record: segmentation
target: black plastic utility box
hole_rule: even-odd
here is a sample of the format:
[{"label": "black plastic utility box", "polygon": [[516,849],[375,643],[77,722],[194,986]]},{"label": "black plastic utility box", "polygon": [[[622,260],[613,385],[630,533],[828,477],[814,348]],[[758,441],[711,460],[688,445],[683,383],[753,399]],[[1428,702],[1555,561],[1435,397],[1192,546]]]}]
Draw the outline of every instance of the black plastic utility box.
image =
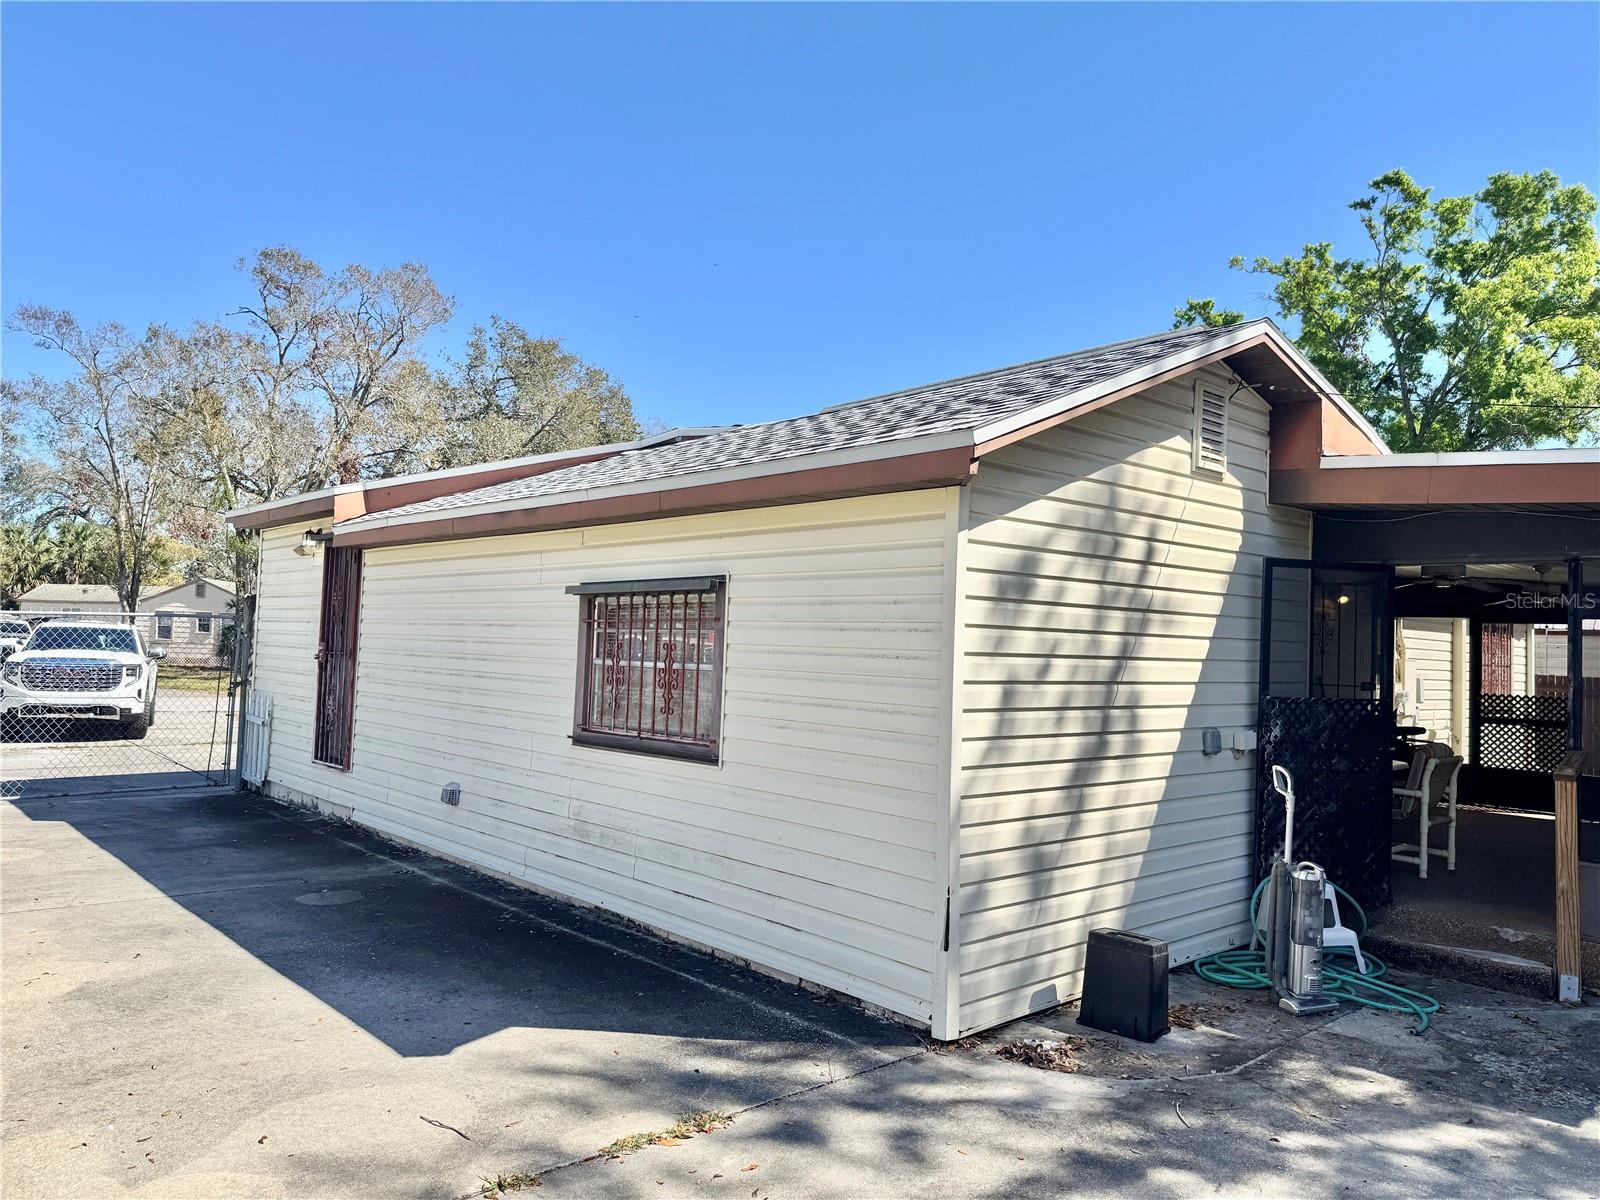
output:
[{"label": "black plastic utility box", "polygon": [[1168,944],[1163,940],[1139,933],[1112,929],[1099,929],[1089,932],[1078,1023],[1088,1027],[1145,1042],[1153,1042],[1169,1032]]}]

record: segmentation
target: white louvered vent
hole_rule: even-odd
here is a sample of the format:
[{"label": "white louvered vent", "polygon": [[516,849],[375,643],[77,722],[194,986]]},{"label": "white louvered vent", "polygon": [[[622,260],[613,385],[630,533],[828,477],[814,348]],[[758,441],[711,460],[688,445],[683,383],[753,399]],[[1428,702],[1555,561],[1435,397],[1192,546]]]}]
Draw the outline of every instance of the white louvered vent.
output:
[{"label": "white louvered vent", "polygon": [[1220,474],[1225,473],[1227,465],[1227,429],[1228,407],[1226,392],[1217,385],[1198,379],[1195,384],[1194,421],[1194,470]]}]

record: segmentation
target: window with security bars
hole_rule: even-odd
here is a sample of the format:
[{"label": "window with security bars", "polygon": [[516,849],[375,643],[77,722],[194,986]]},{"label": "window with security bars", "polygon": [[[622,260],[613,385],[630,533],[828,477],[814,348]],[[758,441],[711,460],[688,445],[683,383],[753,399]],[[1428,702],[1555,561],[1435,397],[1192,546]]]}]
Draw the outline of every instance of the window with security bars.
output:
[{"label": "window with security bars", "polygon": [[714,762],[718,759],[725,582],[720,576],[682,579],[584,584],[567,589],[581,598],[581,626],[574,742]]}]

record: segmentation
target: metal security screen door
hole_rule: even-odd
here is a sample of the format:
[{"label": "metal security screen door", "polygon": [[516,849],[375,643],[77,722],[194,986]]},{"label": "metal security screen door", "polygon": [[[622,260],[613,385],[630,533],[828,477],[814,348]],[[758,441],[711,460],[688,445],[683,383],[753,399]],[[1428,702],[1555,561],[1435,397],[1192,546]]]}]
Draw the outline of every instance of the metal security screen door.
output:
[{"label": "metal security screen door", "polygon": [[1270,559],[1264,563],[1259,681],[1260,696],[1257,823],[1257,871],[1263,876],[1282,847],[1283,805],[1270,788],[1270,767],[1281,764],[1293,773],[1297,794],[1295,855],[1315,861],[1364,905],[1388,899],[1390,762],[1394,732],[1392,683],[1393,629],[1390,602],[1393,578],[1389,568]]},{"label": "metal security screen door", "polygon": [[325,547],[318,662],[318,675],[313,758],[325,764],[348,770],[351,762],[355,683],[362,567],[362,550],[330,546]]}]

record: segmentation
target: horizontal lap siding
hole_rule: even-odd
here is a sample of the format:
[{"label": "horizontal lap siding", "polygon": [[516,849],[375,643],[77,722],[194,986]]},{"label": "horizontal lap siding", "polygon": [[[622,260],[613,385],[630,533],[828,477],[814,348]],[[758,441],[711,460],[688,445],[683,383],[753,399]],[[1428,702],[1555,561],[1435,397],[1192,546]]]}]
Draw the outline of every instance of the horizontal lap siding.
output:
[{"label": "horizontal lap siding", "polygon": [[[314,689],[315,573],[270,546],[262,578],[260,686],[276,695],[272,780],[297,792],[350,806],[355,819],[394,836],[617,912],[774,969],[847,992],[918,1020],[931,1018],[933,961],[943,916],[934,855],[949,632],[944,612],[947,495],[933,491],[553,533],[366,551],[352,771],[342,774],[309,764],[309,696]],[[574,582],[727,574],[723,761],[718,767],[571,745],[580,601],[563,590]],[[460,808],[439,803],[445,782],[462,784]]]},{"label": "horizontal lap siding", "polygon": [[1228,473],[1223,479],[1191,470],[1192,384],[1186,379],[1123,401],[985,458],[971,489],[961,610],[960,1028],[967,1033],[1079,995],[1084,943],[1091,927],[1135,928],[1167,939],[1178,963],[1245,938],[1254,808],[1254,755],[1202,754],[1202,730],[1217,726],[1230,746],[1233,731],[1255,729],[1261,558],[1306,555],[1310,528],[1304,514],[1266,505],[1268,408],[1253,392],[1241,392],[1230,403]]},{"label": "horizontal lap siding", "polygon": [[[1426,727],[1430,738],[1454,746],[1459,745],[1453,721],[1455,620],[1449,618],[1406,618],[1401,623],[1401,636],[1404,645],[1405,665],[1406,710],[1412,717],[1415,724]],[[1417,683],[1421,680],[1423,697],[1419,704],[1417,697]]]}]

